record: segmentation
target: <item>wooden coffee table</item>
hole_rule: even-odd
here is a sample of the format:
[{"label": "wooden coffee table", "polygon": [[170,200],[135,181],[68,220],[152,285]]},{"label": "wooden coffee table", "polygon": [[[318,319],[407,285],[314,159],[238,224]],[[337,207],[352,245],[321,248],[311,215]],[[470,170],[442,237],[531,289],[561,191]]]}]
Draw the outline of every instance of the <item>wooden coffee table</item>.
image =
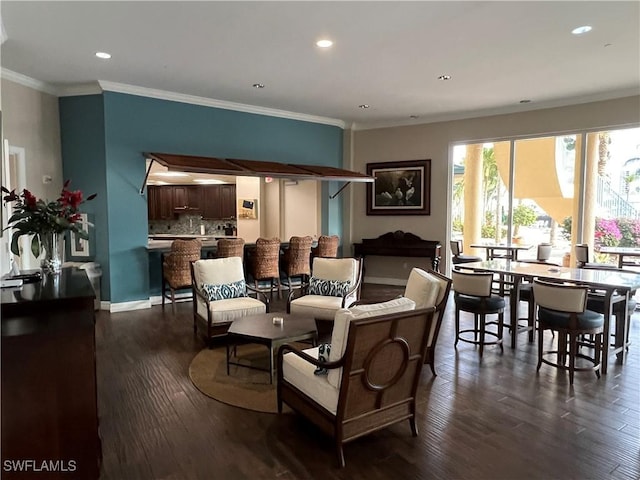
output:
[{"label": "wooden coffee table", "polygon": [[[273,383],[273,378],[275,362],[274,357],[277,353],[279,347],[284,344],[304,340],[312,340],[315,347],[318,335],[314,318],[298,315],[277,312],[249,316],[234,320],[227,332],[227,375],[229,375],[229,365],[235,365],[263,370],[259,368],[231,361],[231,349],[241,343],[254,343],[264,345],[269,348],[269,365],[270,383]],[[284,320],[279,326],[273,323],[273,317],[279,317]]]}]

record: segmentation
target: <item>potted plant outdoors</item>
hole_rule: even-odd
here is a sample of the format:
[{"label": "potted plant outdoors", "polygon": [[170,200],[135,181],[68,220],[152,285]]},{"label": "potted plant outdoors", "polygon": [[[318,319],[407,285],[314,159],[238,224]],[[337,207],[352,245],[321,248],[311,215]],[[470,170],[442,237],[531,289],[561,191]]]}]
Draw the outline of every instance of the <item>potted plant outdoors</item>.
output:
[{"label": "potted plant outdoors", "polygon": [[514,227],[512,238],[513,243],[521,243],[520,227],[525,226],[530,226],[534,224],[537,218],[536,210],[532,207],[524,204],[518,204],[513,210],[512,222]]}]

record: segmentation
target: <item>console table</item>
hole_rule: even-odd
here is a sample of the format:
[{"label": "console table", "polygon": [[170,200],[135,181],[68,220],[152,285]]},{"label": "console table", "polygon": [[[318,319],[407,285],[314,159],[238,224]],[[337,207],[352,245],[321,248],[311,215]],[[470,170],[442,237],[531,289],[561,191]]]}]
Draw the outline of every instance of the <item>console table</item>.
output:
[{"label": "console table", "polygon": [[[3,288],[1,292],[1,345],[2,429],[1,436],[2,478],[72,479],[98,479],[101,460],[101,448],[98,425],[94,323],[94,291],[85,271],[75,268],[64,268],[60,275],[45,275],[41,281],[26,284],[18,288]],[[26,471],[7,470],[6,465],[25,460]]]},{"label": "console table", "polygon": [[432,267],[434,271],[439,271],[439,265],[441,257],[441,246],[440,241],[424,240],[413,234],[399,231],[385,233],[378,238],[370,239],[362,239],[362,243],[354,243],[354,256],[363,258],[368,255],[411,257],[416,257],[431,258],[432,262]]}]

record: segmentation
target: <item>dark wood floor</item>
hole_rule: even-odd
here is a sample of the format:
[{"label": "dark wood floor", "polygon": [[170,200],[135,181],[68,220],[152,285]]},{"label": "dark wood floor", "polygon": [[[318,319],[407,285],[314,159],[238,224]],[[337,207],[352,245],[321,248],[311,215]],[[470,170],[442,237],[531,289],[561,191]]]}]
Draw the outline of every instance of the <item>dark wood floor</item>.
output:
[{"label": "dark wood floor", "polygon": [[[610,364],[609,373],[598,381],[592,373],[578,373],[571,389],[566,374],[544,365],[537,376],[535,344],[527,344],[525,335],[519,335],[517,351],[506,347],[503,355],[496,346],[486,349],[482,363],[473,345],[461,344],[454,350],[453,313],[450,299],[436,355],[438,376],[433,378],[428,368],[423,370],[419,396],[418,438],[413,438],[407,421],[350,443],[345,447],[346,469],[337,469],[331,440],[297,414],[263,414],[228,406],[206,397],[193,387],[187,373],[190,361],[204,344],[192,334],[191,303],[179,303],[176,316],[158,306],[146,310],[113,314],[99,312],[97,323],[97,358],[100,428],[103,445],[103,479],[367,479],[635,479],[640,479],[640,313],[632,321],[632,345],[625,365]],[[368,301],[386,300],[402,292],[401,288],[365,285],[362,298]]]}]

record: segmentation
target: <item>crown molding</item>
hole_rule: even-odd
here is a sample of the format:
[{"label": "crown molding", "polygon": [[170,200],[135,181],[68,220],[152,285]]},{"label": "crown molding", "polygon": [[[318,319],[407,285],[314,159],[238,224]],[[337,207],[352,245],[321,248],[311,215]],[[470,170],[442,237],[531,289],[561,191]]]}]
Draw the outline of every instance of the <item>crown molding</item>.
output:
[{"label": "crown molding", "polygon": [[232,102],[224,101],[208,98],[130,85],[107,81],[98,80],[99,85],[103,91],[109,91],[166,100],[171,101],[197,105],[217,108],[255,114],[329,125],[336,126],[341,128],[345,128],[345,122],[341,120],[332,118],[309,115],[286,111]]},{"label": "crown molding", "polygon": [[98,82],[89,82],[89,83],[66,86],[58,88],[57,91],[59,97],[74,96],[92,95],[101,94],[103,90],[101,88]]},{"label": "crown molding", "polygon": [[57,96],[57,91],[55,87],[39,80],[27,76],[5,68],[0,68],[0,77],[13,82],[48,94]]},{"label": "crown molding", "polygon": [[455,112],[430,116],[424,116],[417,119],[406,119],[395,121],[365,123],[361,123],[354,122],[351,128],[355,131],[397,127],[416,126],[427,124],[493,116],[562,107],[635,96],[640,95],[640,88],[632,88],[600,93],[559,99],[536,103],[512,105],[501,107],[471,111]]}]

